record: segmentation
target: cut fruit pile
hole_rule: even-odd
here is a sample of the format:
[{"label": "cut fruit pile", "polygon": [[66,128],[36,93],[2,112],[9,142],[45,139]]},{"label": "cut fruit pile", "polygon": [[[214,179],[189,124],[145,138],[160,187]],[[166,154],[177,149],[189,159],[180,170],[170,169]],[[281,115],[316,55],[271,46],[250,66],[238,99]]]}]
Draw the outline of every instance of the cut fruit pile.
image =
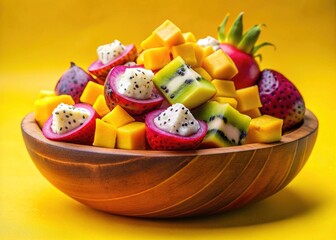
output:
[{"label": "cut fruit pile", "polygon": [[41,128],[45,137],[52,140],[110,148],[129,149],[184,150],[232,146],[253,143],[269,143],[281,141],[282,134],[297,127],[302,123],[305,112],[304,100],[295,86],[283,75],[277,71],[269,69],[261,70],[255,58],[261,56],[255,54],[262,46],[273,45],[267,42],[256,45],[262,25],[256,25],[243,33],[243,14],[241,13],[233,23],[230,29],[226,32],[227,15],[219,26],[217,39],[210,36],[198,40],[192,32],[184,32],[168,19],[160,25],[141,42],[139,51],[134,44],[124,45],[116,39],[97,48],[98,59],[88,67],[88,72],[72,63],[70,68],[63,74],[57,83],[54,90],[42,90],[34,105],[35,120]]}]

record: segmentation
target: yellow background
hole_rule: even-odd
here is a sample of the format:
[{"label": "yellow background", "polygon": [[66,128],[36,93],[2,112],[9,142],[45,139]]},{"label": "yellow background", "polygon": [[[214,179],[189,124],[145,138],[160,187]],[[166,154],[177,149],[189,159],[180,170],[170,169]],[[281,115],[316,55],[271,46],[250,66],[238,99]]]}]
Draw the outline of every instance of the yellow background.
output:
[{"label": "yellow background", "polygon": [[[336,49],[335,0],[251,0],[241,1],[237,0],[199,1],[192,0],[146,1],[90,1],[70,0],[66,1],[44,0],[0,0],[0,135],[0,239],[274,239],[331,239],[336,236],[336,143],[335,139]],[[96,57],[96,47],[116,39],[126,43],[138,44],[157,26],[166,19],[170,19],[184,31],[192,31],[197,37],[216,36],[216,28],[228,11],[233,19],[240,11],[245,11],[245,26],[249,27],[256,23],[264,23],[268,26],[262,30],[261,40],[273,42],[278,49],[266,48],[260,51],[264,57],[260,67],[277,69],[294,82],[304,96],[307,107],[317,115],[320,123],[319,136],[313,152],[305,167],[289,186],[277,194],[261,202],[230,213],[206,218],[175,220],[144,220],[110,215],[90,209],[76,202],[57,190],[42,177],[29,158],[22,140],[20,129],[20,121],[28,112],[32,111],[33,103],[40,89],[52,89],[61,75],[73,61],[85,69]]]}]

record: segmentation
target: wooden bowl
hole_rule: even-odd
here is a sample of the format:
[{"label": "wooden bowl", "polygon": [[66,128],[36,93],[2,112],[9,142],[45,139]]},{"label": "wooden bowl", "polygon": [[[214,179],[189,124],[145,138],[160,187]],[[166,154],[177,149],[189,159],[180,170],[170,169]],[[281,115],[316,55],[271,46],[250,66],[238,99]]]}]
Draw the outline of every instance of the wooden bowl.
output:
[{"label": "wooden bowl", "polygon": [[28,151],[37,168],[54,186],[69,196],[90,207],[115,214],[129,216],[167,218],[214,214],[241,207],[249,203],[259,201],[274,194],[286,186],[299,172],[306,162],[313,148],[317,137],[318,121],[312,112],[307,110],[303,125],[297,129],[284,135],[281,142],[270,144],[249,144],[241,146],[190,151],[174,151],[132,150],[110,149],[51,141],[45,138],[35,121],[32,113],[28,114],[23,120],[21,125],[23,137]]}]

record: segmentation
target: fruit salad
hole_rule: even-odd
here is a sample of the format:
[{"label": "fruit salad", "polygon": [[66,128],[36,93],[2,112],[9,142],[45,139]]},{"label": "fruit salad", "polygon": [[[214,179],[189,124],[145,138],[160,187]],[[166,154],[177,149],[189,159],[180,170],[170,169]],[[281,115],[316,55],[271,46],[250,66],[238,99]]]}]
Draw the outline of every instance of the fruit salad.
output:
[{"label": "fruit salad", "polygon": [[277,70],[271,69],[261,70],[257,60],[261,55],[256,53],[261,47],[274,45],[267,42],[257,43],[263,24],[256,25],[245,32],[243,28],[243,12],[237,16],[229,29],[227,29],[228,14],[219,25],[217,37],[209,36],[198,38],[191,32],[183,31],[168,19],[155,29],[136,47],[135,43],[125,44],[114,38],[111,42],[97,46],[97,59],[85,70],[74,63],[65,71],[56,84],[54,89],[42,90],[34,104],[34,116],[45,137],[51,140],[109,148],[131,149],[172,150],[187,150],[203,148],[216,148],[255,143],[271,143],[281,141],[282,135],[302,124],[305,112],[305,103],[300,93],[293,83]]}]

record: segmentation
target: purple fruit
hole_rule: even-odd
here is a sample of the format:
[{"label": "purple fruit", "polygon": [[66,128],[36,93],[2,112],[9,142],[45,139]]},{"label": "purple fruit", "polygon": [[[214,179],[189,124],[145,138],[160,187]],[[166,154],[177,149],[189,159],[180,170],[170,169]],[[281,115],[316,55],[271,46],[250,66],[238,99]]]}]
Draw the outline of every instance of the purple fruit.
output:
[{"label": "purple fruit", "polygon": [[61,77],[57,83],[55,87],[55,92],[59,95],[65,94],[70,95],[71,95],[76,104],[80,102],[80,97],[84,89],[89,81],[95,81],[93,77],[81,68],[76,65],[75,63],[71,62],[71,66],[70,67]]},{"label": "purple fruit", "polygon": [[260,99],[262,103],[260,110],[262,114],[267,114],[278,118],[283,119],[283,132],[293,128],[302,122],[304,118],[305,112],[305,103],[302,96],[298,90],[291,81],[287,79],[284,75],[274,70],[266,69],[262,71],[258,84]]}]

